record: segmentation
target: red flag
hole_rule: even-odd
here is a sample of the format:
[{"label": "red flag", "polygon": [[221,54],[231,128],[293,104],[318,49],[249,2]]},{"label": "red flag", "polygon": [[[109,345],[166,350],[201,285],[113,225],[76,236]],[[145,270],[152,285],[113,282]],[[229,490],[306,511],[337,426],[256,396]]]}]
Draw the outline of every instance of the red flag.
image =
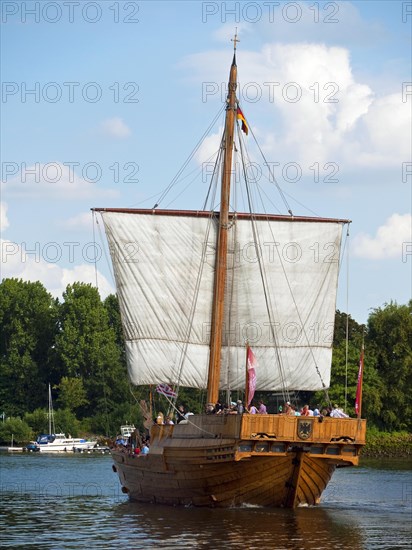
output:
[{"label": "red flag", "polygon": [[248,408],[254,396],[255,391],[256,387],[256,375],[255,368],[257,364],[256,358],[249,346],[247,349],[247,400],[246,407]]},{"label": "red flag", "polygon": [[177,397],[177,395],[175,391],[167,384],[160,384],[156,387],[156,391],[159,393],[168,397],[172,397],[173,398]]},{"label": "red flag", "polygon": [[237,119],[241,120],[242,124],[241,128],[243,132],[247,135],[248,135],[248,126],[245,118],[242,111],[241,111],[240,107],[237,107]]},{"label": "red flag", "polygon": [[361,416],[362,394],[363,375],[364,365],[364,348],[362,344],[362,347],[359,364],[359,368],[357,386],[356,396],[355,403],[355,412],[358,418],[362,417]]}]

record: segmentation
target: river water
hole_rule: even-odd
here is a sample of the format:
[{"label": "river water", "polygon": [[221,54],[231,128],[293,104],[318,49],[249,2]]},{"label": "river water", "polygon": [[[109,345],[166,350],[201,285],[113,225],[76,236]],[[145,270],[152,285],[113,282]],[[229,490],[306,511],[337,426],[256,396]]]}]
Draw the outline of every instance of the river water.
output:
[{"label": "river water", "polygon": [[296,510],[270,509],[251,507],[222,510],[218,509],[178,508],[132,503],[121,493],[117,475],[111,470],[111,458],[107,455],[73,455],[11,454],[1,453],[0,458],[1,464],[0,547],[5,548],[44,548],[67,549],[92,548],[103,549],[116,547],[133,549],[148,548],[217,548],[315,550],[356,549],[412,549],[412,482],[410,461],[364,461],[360,468],[337,469],[318,507],[303,507]]}]

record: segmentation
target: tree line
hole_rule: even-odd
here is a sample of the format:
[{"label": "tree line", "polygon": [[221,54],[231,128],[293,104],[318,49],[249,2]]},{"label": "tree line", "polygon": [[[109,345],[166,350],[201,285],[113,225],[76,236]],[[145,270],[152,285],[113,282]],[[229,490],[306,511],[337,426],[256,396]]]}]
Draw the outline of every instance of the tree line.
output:
[{"label": "tree line", "polygon": [[[129,388],[124,342],[117,296],[110,295],[102,301],[97,289],[84,283],[75,283],[67,286],[61,301],[53,297],[40,282],[29,282],[17,279],[4,279],[0,284],[0,413],[4,422],[0,425],[0,440],[5,427],[5,418],[9,419],[8,431],[18,429],[17,422],[24,420],[34,433],[47,431],[47,387],[51,384],[55,408],[56,428],[74,435],[78,432],[115,435],[124,421],[143,422],[138,400],[148,397],[149,389]],[[365,369],[363,389],[363,417],[368,418],[369,424],[386,431],[407,430],[411,429],[412,335],[412,300],[406,305],[391,303],[372,311],[365,327],[343,313],[337,310],[333,346],[332,375],[329,393],[330,400],[343,406],[346,395],[348,413],[353,414],[360,351],[363,339],[365,347]],[[201,391],[184,389],[178,395],[194,413],[200,411]],[[306,396],[313,404],[324,401],[324,394]],[[348,346],[345,337],[347,328],[349,333]]]}]

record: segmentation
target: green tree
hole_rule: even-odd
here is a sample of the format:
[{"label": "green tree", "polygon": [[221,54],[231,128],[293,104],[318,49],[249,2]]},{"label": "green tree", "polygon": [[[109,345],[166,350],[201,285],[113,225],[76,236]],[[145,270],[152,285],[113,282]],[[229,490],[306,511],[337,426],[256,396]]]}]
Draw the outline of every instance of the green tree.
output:
[{"label": "green tree", "polygon": [[[206,398],[205,391],[193,388],[189,388],[181,387],[179,391],[177,403],[182,404],[187,412],[200,413],[205,410]],[[168,403],[164,397],[158,394],[157,400],[159,404],[157,409],[162,411],[167,410]]]},{"label": "green tree", "polygon": [[406,429],[411,431],[412,425],[412,398],[411,394],[412,380],[412,299],[408,305],[399,305],[395,302],[391,302],[383,307],[374,309],[368,320],[368,344],[374,351],[376,358],[376,369],[383,382],[382,391],[382,400],[383,404],[378,426],[389,431]]},{"label": "green tree", "polygon": [[82,378],[71,378],[63,375],[59,385],[54,386],[54,388],[59,390],[59,395],[56,403],[64,409],[67,409],[73,411],[78,408],[87,403],[86,392],[84,388]]},{"label": "green tree", "polygon": [[29,425],[18,417],[10,417],[4,422],[0,424],[0,442],[5,444],[10,445],[13,438],[13,444],[22,444],[27,443],[33,438],[33,433]]},{"label": "green tree", "polygon": [[[354,407],[355,403],[361,347],[361,341],[358,345],[350,342],[346,351],[346,342],[343,341],[333,348],[331,379],[330,387],[328,391],[331,402],[345,408],[345,397],[346,399],[346,412],[351,416],[355,416],[355,411]],[[379,376],[375,367],[375,358],[373,354],[369,354],[367,348],[365,352],[363,386],[362,417],[367,419],[373,423],[375,423],[382,409],[382,401],[381,397],[383,384]],[[317,392],[312,401],[326,405],[325,398],[323,392]],[[346,353],[349,355],[346,367]]]},{"label": "green tree", "polygon": [[29,412],[24,415],[24,420],[32,429],[35,434],[49,433],[49,427],[48,429],[49,424],[48,413],[46,409],[42,408],[36,408],[33,412]]},{"label": "green tree", "polygon": [[[351,316],[341,311],[337,310],[335,316],[335,325],[334,329],[330,387],[328,391],[329,398],[332,404],[337,404],[342,407],[346,407],[346,412],[353,416],[360,354],[364,331],[364,327],[351,318]],[[313,404],[324,406],[328,405],[325,393],[320,391],[315,393],[313,397],[310,401]]]},{"label": "green tree", "polygon": [[103,413],[97,413],[92,419],[91,428],[94,433],[104,433],[114,438],[119,433],[121,424],[134,424],[140,432],[144,433],[143,420],[139,404],[133,404],[128,401],[122,401],[113,406],[109,416]]},{"label": "green tree", "polygon": [[118,401],[128,394],[127,378],[126,369],[121,360],[121,353],[116,342],[116,334],[114,328],[110,326],[108,312],[101,301],[98,290],[90,285],[78,283],[68,286],[63,295],[64,301],[61,306],[61,331],[56,340],[56,352],[58,359],[63,366],[67,377],[81,379],[87,396],[87,403],[78,409],[79,417],[91,416],[95,414],[108,415]]},{"label": "green tree", "polygon": [[[329,397],[332,403],[346,408],[346,412],[351,416],[355,415],[354,407],[355,403],[360,356],[363,341],[367,334],[366,327],[358,323],[345,313],[338,310],[336,311],[330,387],[328,391]],[[382,391],[383,383],[376,368],[375,349],[366,342],[364,358],[363,395],[362,406],[362,417],[367,418],[370,424],[377,424],[382,408]],[[311,402],[327,405],[324,392],[316,392]],[[348,345],[346,341],[346,334],[348,334]]]},{"label": "green tree", "polygon": [[122,361],[125,366],[126,364],[126,359],[125,342],[118,299],[116,295],[111,294],[107,296],[103,303],[108,315],[108,321],[109,325],[113,330],[115,334],[115,338],[117,346],[120,351],[120,356]]},{"label": "green tree", "polygon": [[54,416],[56,431],[56,433],[63,433],[73,437],[78,437],[81,427],[80,423],[73,412],[68,409],[59,409],[54,412]]},{"label": "green tree", "polygon": [[333,342],[334,347],[346,340],[346,334],[348,334],[348,341],[356,344],[360,346],[365,332],[365,326],[358,323],[352,318],[350,314],[336,310],[334,331]]},{"label": "green tree", "polygon": [[47,385],[49,378],[53,378],[54,371],[51,352],[57,329],[57,313],[58,303],[46,290],[40,282],[29,282],[16,279],[4,279],[0,285],[0,406],[10,415],[17,415],[32,410],[45,402],[47,394]]}]

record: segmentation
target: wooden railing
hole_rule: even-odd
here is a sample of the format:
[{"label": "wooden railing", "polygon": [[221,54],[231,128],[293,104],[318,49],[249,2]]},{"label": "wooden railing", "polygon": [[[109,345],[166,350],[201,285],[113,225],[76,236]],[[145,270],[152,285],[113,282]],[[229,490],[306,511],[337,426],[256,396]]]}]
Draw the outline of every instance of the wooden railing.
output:
[{"label": "wooden railing", "polygon": [[360,444],[365,444],[366,431],[366,420],[333,418],[327,417],[321,419],[318,417],[297,417],[278,415],[243,415],[242,420],[242,426],[240,436],[242,439],[267,438],[274,438],[279,441],[304,441],[320,443],[329,443],[335,441],[351,441]]},{"label": "wooden railing", "polygon": [[246,414],[242,415],[191,415],[189,424],[179,424],[174,426],[162,425],[153,425],[151,433],[152,439],[163,439],[171,436],[184,439],[203,438],[203,439],[214,438],[251,440],[260,439],[273,439],[277,441],[296,442],[306,441],[312,443],[351,442],[360,445],[365,445],[366,429],[366,420],[354,419],[343,419],[326,417],[320,420],[319,417],[296,417],[280,415],[255,415]]}]

